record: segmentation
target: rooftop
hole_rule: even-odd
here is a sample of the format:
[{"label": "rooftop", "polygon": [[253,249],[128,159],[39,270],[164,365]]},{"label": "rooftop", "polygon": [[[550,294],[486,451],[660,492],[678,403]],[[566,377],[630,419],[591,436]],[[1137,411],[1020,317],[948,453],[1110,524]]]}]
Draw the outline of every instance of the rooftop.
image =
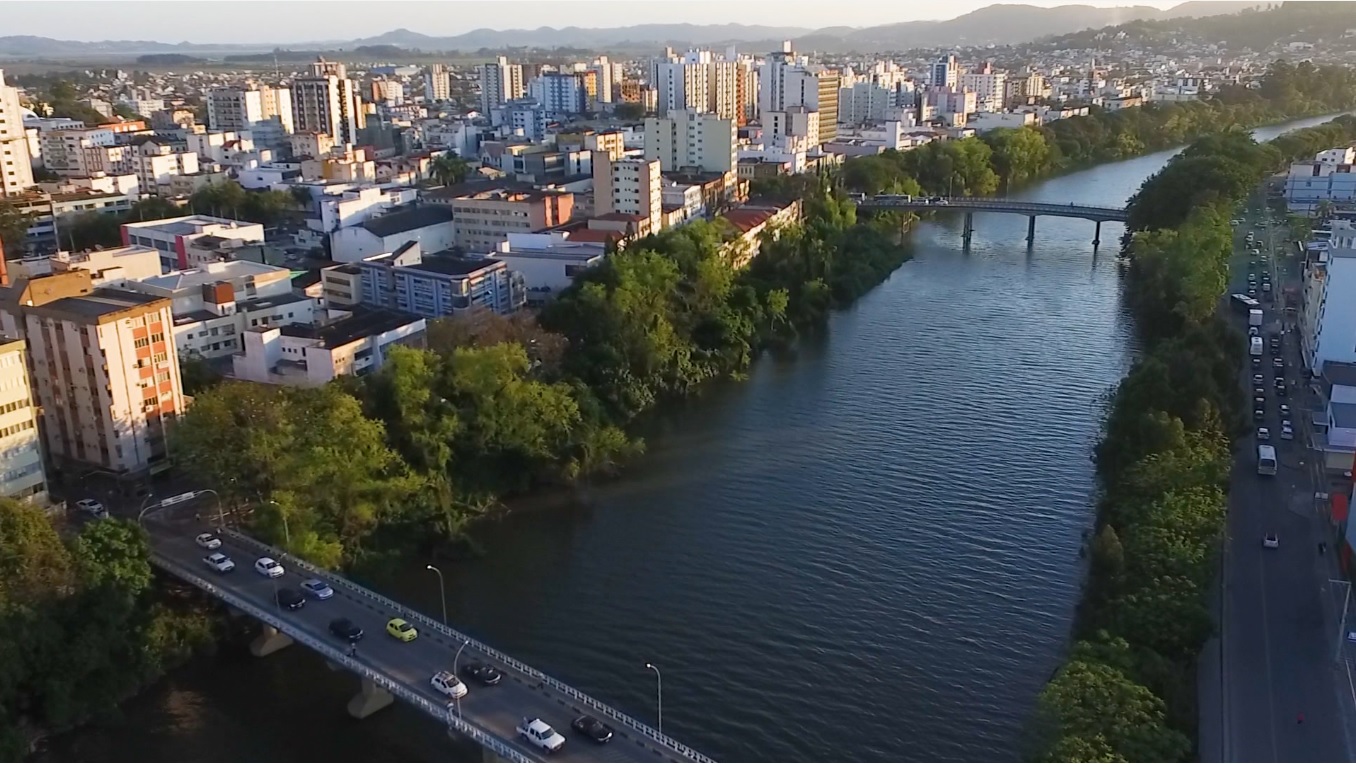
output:
[{"label": "rooftop", "polygon": [[1356,404],[1348,403],[1330,403],[1333,424],[1335,427],[1347,429],[1356,429]]},{"label": "rooftop", "polygon": [[42,309],[53,310],[89,318],[95,318],[145,306],[165,300],[165,298],[109,288],[102,288],[85,295],[62,298],[41,306]]},{"label": "rooftop", "polygon": [[270,274],[288,273],[287,269],[246,260],[233,260],[208,263],[201,267],[181,271],[177,271],[141,280],[145,285],[171,291],[194,288],[227,280],[260,276]]},{"label": "rooftop", "polygon": [[402,266],[407,269],[456,276],[465,276],[487,268],[491,268],[501,265],[497,260],[482,258],[463,258],[435,255],[416,265]]},{"label": "rooftop", "polygon": [[251,226],[256,224],[228,219],[196,214],[187,216],[152,221],[125,223],[125,226],[138,231],[159,233],[170,236],[183,236],[198,233],[200,228],[213,225],[225,226],[229,228]]},{"label": "rooftop", "polygon": [[290,325],[279,327],[282,336],[319,340],[322,346],[328,348],[338,348],[368,337],[397,329],[423,319],[415,315],[393,310],[366,308],[353,309],[351,315],[324,326]]},{"label": "rooftop", "polygon": [[360,225],[373,235],[384,238],[444,223],[451,223],[453,216],[451,210],[440,205],[417,205],[411,207],[401,208],[367,220]]}]

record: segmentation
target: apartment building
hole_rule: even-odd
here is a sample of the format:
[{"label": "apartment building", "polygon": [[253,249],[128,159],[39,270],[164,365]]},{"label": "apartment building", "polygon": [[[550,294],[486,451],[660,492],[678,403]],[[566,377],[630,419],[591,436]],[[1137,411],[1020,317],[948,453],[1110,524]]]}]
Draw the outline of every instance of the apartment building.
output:
[{"label": "apartment building", "polygon": [[341,228],[330,234],[330,248],[332,260],[342,263],[358,262],[369,257],[394,252],[410,241],[418,242],[426,251],[440,251],[451,248],[456,241],[452,210],[447,206],[422,204],[392,210],[370,218],[355,226]]},{"label": "apartment building", "polygon": [[57,240],[61,220],[86,212],[98,212],[110,214],[122,214],[129,210],[138,197],[137,192],[97,191],[90,190],[50,194],[32,191],[8,199],[17,212],[25,216],[29,224],[25,242],[29,248],[44,249],[57,249],[62,245]]},{"label": "apartment building", "polygon": [[500,56],[494,62],[481,64],[479,74],[481,93],[481,111],[487,115],[495,108],[514,100],[522,99],[525,91],[522,65],[510,64],[506,57]]},{"label": "apartment building", "polygon": [[124,224],[121,229],[122,239],[125,246],[134,244],[155,249],[161,253],[163,271],[185,270],[222,259],[221,249],[248,243],[262,243],[265,239],[263,225],[197,214],[174,218]]},{"label": "apartment building", "polygon": [[292,90],[294,127],[296,132],[315,132],[327,134],[336,144],[360,143],[358,132],[365,126],[365,114],[362,109],[356,83],[347,77],[346,67],[342,63],[328,62],[322,58],[311,64],[309,74],[294,80]]},{"label": "apartment building", "polygon": [[82,270],[91,274],[91,282],[94,287],[125,287],[128,282],[159,276],[162,272],[160,254],[157,250],[137,245],[79,252],[60,251],[48,256],[26,257],[9,263],[8,271],[11,279],[26,278],[31,279],[43,276],[75,270]]},{"label": "apartment building", "polygon": [[423,347],[427,325],[426,319],[403,312],[358,308],[323,326],[303,326],[257,327],[244,332],[242,351],[234,355],[232,374],[235,378],[259,383],[304,386],[321,386],[341,376],[361,376],[379,369],[393,344]]},{"label": "apartment building", "polygon": [[808,64],[804,57],[793,53],[789,43],[784,43],[783,50],[769,55],[760,77],[759,111],[765,123],[769,112],[787,112],[798,108],[818,112],[818,142],[832,141],[836,136],[839,94],[841,79],[837,73],[821,67]]},{"label": "apartment building", "polygon": [[37,419],[38,411],[30,384],[27,348],[25,340],[0,336],[0,494],[8,498],[40,504],[47,504],[47,482]]},{"label": "apartment building", "polygon": [[687,111],[711,113],[723,118],[738,119],[741,110],[740,89],[741,66],[738,62],[718,59],[709,51],[688,51],[680,59],[657,62],[652,68],[651,86],[657,93],[657,105],[660,115],[666,115],[672,111]]},{"label": "apartment building", "polygon": [[560,225],[569,221],[573,214],[574,194],[569,192],[520,191],[498,188],[470,193],[449,200],[452,212],[455,244],[465,252],[476,253],[490,252],[511,233],[536,231]]},{"label": "apartment building", "polygon": [[1310,253],[1310,260],[1305,264],[1302,297],[1303,308],[1299,316],[1299,329],[1303,362],[1315,374],[1322,372],[1325,363],[1356,364],[1356,227],[1344,219],[1330,222],[1331,235],[1326,247]]},{"label": "apartment building", "polygon": [[541,304],[571,285],[574,279],[589,268],[601,263],[607,254],[604,243],[592,241],[572,241],[570,233],[563,231],[547,231],[538,233],[512,233],[490,254],[494,259],[505,263],[511,272],[521,276],[528,304]]},{"label": "apartment building", "polygon": [[51,464],[64,471],[94,470],[121,478],[142,476],[168,468],[165,423],[185,410],[179,367],[171,333],[172,317],[170,300],[114,289],[93,287],[90,272],[75,270],[25,281],[0,289],[0,323],[5,334],[26,340],[42,422],[41,432]]},{"label": "apartment building", "polygon": [[254,87],[213,88],[206,95],[209,127],[212,131],[238,133],[249,132],[257,145],[280,148],[286,145],[287,138],[294,130],[291,89],[285,88],[273,88],[265,85]]},{"label": "apartment building", "polygon": [[1322,203],[1339,204],[1349,204],[1356,201],[1356,151],[1348,146],[1321,152],[1312,160],[1292,163],[1286,176],[1285,197],[1290,212],[1305,213],[1314,212]]},{"label": "apartment building", "polygon": [[426,99],[431,101],[442,102],[450,99],[450,76],[446,65],[435,63],[430,66],[424,81]]},{"label": "apartment building", "polygon": [[139,184],[144,193],[165,196],[173,195],[170,187],[174,178],[199,173],[198,155],[193,152],[177,152],[169,144],[146,140],[133,148],[131,158],[132,172],[137,175]]},{"label": "apartment building", "polygon": [[556,119],[583,113],[588,108],[588,99],[582,75],[577,73],[547,72],[532,80],[529,86],[529,97],[536,101],[546,113],[547,118]]},{"label": "apartment building", "polygon": [[5,85],[4,72],[0,69],[0,198],[21,193],[34,185],[28,137],[26,133],[17,88]]},{"label": "apartment building", "polygon": [[953,88],[959,85],[961,72],[956,56],[952,54],[948,54],[941,57],[931,66],[929,79],[928,83],[930,87],[938,87]]},{"label": "apartment building", "polygon": [[995,70],[990,63],[986,62],[975,71],[963,73],[960,77],[960,88],[974,92],[976,97],[976,110],[983,112],[998,112],[1003,110],[1006,104],[1007,88],[1007,73]]},{"label": "apartment building", "polygon": [[[39,140],[44,164],[46,168],[61,175],[71,177],[88,177],[98,172],[115,173],[110,171],[110,165],[124,161],[123,157],[126,147],[115,147],[116,135],[113,130],[103,127],[90,128],[89,127],[41,130]],[[117,149],[110,152],[97,151],[101,148]]]},{"label": "apartment building", "polygon": [[662,172],[692,171],[725,173],[734,170],[737,165],[737,130],[734,118],[723,118],[717,115],[678,110],[672,111],[665,117],[647,118],[645,122],[645,160],[659,161]]},{"label": "apartment building", "polygon": [[610,215],[630,216],[635,235],[642,236],[658,231],[662,223],[662,183],[660,162],[656,160],[630,159],[612,159],[607,152],[595,151],[593,155],[594,215],[601,218]]},{"label": "apartment building", "polygon": [[527,298],[521,277],[511,272],[505,262],[493,259],[456,257],[443,254],[423,257],[417,245],[412,244],[393,253],[366,260],[356,265],[362,270],[362,305],[400,311],[428,318],[440,318],[475,309],[488,310],[507,315],[521,307]]}]

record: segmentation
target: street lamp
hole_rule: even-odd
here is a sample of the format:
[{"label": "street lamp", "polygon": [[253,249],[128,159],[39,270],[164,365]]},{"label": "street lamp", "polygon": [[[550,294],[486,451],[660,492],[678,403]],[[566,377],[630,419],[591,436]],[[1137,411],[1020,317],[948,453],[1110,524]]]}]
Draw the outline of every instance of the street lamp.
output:
[{"label": "street lamp", "polygon": [[1340,660],[1342,655],[1345,641],[1347,636],[1345,632],[1347,616],[1351,598],[1351,582],[1344,580],[1330,580],[1329,583],[1342,585],[1346,586],[1342,612],[1340,618],[1335,660]]},{"label": "street lamp", "polygon": [[434,565],[428,564],[425,569],[437,574],[439,582],[442,608],[442,618],[444,626],[448,626],[447,606],[447,602],[445,590],[443,572]]},{"label": "street lamp", "polygon": [[[458,666],[459,656],[469,643],[469,638],[464,640],[462,644],[454,655],[453,670],[452,669],[454,678],[459,676],[458,671]],[[458,717],[459,719],[461,717],[459,697],[455,697],[454,700]]]},{"label": "street lamp", "polygon": [[290,530],[286,508],[282,505],[274,500],[270,499],[262,499],[265,503],[270,504],[277,508],[284,528],[285,542],[286,546],[290,549],[291,544],[290,539]]},{"label": "street lamp", "polygon": [[657,698],[658,722],[658,731],[661,735],[663,731],[662,700],[662,675],[657,667],[654,664],[646,662],[645,667],[655,672],[657,683],[657,688],[656,692]]}]

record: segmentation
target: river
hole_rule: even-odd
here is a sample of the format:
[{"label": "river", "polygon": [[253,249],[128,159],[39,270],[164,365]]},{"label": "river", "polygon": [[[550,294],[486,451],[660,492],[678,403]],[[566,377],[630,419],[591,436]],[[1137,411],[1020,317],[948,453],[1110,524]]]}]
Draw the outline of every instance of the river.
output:
[{"label": "river", "polygon": [[[1091,222],[1042,217],[1030,251],[1023,216],[976,215],[972,247],[962,251],[957,219],[921,225],[912,236],[915,258],[789,356],[761,358],[746,382],[716,385],[700,399],[666,412],[647,426],[648,455],[620,479],[592,487],[574,502],[512,514],[476,534],[484,555],[444,566],[451,619],[458,627],[653,724],[655,712],[654,662],[663,672],[664,731],[718,759],[770,761],[857,760],[1009,760],[1019,756],[1020,734],[1036,695],[1064,652],[1082,575],[1081,535],[1092,524],[1093,469],[1089,457],[1099,429],[1100,399],[1126,372],[1133,350],[1115,257],[1120,225],[1105,226],[1101,254],[1093,255]],[[263,660],[231,648],[182,669],[123,706],[121,716],[49,741],[49,760],[181,761],[204,760],[468,760],[472,752],[449,744],[438,725],[403,707],[357,723],[343,709],[357,682],[299,648]],[[1050,179],[1014,195],[1029,200],[1119,205],[1174,153],[1164,152]],[[385,591],[433,615],[440,611],[437,579],[417,561]],[[1257,131],[1264,139],[1318,119]]]}]

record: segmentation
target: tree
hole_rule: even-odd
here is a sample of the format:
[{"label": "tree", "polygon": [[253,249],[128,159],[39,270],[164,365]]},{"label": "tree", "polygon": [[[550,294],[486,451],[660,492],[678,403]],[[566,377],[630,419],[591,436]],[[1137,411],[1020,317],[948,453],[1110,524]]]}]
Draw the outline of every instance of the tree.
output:
[{"label": "tree", "polygon": [[614,115],[617,119],[625,121],[632,121],[642,119],[646,114],[645,108],[642,103],[627,102],[617,103],[614,109]]},{"label": "tree", "polygon": [[457,184],[463,182],[470,173],[471,168],[463,158],[458,155],[450,153],[443,153],[433,160],[429,168],[429,174],[437,183],[444,186]]},{"label": "tree", "polygon": [[1052,727],[1054,734],[1041,761],[1065,760],[1064,756],[1087,757],[1096,760],[1151,761],[1183,761],[1191,753],[1191,743],[1184,735],[1166,726],[1163,702],[1146,688],[1127,678],[1123,672],[1104,664],[1075,659],[1062,668],[1041,693],[1038,701],[1039,711]]},{"label": "tree", "polygon": [[26,250],[26,244],[29,221],[11,202],[0,200],[0,245],[3,245],[3,255],[11,260],[22,256]]}]

